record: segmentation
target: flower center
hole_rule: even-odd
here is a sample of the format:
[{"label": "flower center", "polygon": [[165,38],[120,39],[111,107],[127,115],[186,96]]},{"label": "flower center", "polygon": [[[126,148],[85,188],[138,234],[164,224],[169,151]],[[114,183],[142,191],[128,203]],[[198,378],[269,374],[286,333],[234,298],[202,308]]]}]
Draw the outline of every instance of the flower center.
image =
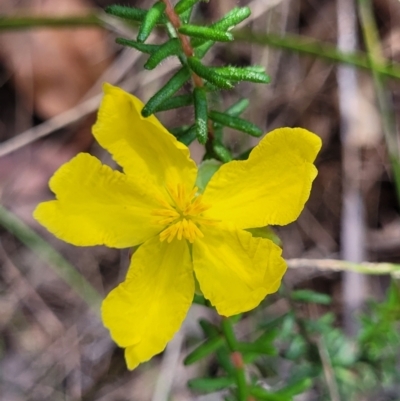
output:
[{"label": "flower center", "polygon": [[161,225],[168,225],[160,234],[160,242],[167,240],[168,244],[176,237],[179,241],[183,238],[193,243],[197,237],[201,238],[204,236],[199,227],[202,224],[210,225],[215,224],[214,220],[203,217],[202,213],[211,207],[202,203],[202,195],[197,195],[198,188],[194,187],[192,191],[188,193],[182,184],[178,184],[176,187],[168,186],[168,191],[172,202],[168,202],[160,199],[163,208],[155,210],[152,215],[162,217],[156,222]]}]

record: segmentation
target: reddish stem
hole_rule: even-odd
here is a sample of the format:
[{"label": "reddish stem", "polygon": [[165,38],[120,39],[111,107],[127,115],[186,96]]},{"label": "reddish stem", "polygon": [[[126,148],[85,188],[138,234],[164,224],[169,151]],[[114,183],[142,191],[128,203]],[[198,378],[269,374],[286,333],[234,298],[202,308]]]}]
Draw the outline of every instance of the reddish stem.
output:
[{"label": "reddish stem", "polygon": [[[162,0],[166,6],[165,13],[176,31],[184,52],[187,57],[193,57],[194,53],[193,49],[187,36],[180,34],[178,30],[182,24],[178,15],[175,11],[170,1],[171,0]],[[193,72],[192,73],[192,77],[195,87],[203,87],[204,84],[202,78]]]}]

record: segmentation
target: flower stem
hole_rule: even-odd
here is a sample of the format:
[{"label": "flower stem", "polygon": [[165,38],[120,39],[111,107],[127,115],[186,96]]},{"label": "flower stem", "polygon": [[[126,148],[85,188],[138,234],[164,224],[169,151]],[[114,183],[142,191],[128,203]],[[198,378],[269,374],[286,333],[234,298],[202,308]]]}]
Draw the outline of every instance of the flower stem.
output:
[{"label": "flower stem", "polygon": [[[178,14],[175,11],[170,1],[171,0],[162,0],[166,6],[165,13],[167,17],[176,31],[177,36],[181,43],[183,51],[187,57],[193,57],[194,53],[193,49],[187,36],[182,34],[178,30],[181,25],[181,21]],[[192,71],[192,76],[193,82],[196,87],[204,87],[203,79],[193,72]]]},{"label": "flower stem", "polygon": [[[168,19],[175,30],[177,37],[181,43],[182,48],[184,53],[186,57],[190,57],[194,56],[194,51],[187,36],[180,33],[179,29],[181,25],[181,21],[179,15],[175,11],[172,5],[170,0],[162,0],[166,7],[165,12]],[[192,71],[191,70],[191,74],[194,86],[199,88],[205,86],[202,78]],[[207,143],[211,146],[214,139],[213,124],[209,119],[207,124],[208,128],[208,134]]]},{"label": "flower stem", "polygon": [[232,322],[227,318],[223,318],[222,323],[222,331],[226,340],[228,346],[231,352],[231,360],[235,370],[236,374],[236,379],[238,394],[238,401],[250,401],[248,397],[248,391],[246,379],[245,374],[245,366],[242,355],[237,349],[237,345],[238,343],[233,329]]}]

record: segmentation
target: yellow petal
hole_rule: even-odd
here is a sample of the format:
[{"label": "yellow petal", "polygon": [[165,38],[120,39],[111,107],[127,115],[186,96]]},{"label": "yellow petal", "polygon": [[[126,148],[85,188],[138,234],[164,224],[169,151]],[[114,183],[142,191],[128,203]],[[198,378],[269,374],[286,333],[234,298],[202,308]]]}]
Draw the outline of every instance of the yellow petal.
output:
[{"label": "yellow petal", "polygon": [[247,161],[234,161],[221,166],[212,178],[205,190],[203,202],[213,206],[204,214],[208,217],[235,224],[238,228],[245,228],[262,227],[268,225],[284,225],[296,220],[309,196],[312,182],[317,174],[316,167],[312,164],[321,146],[321,141],[319,137],[304,129],[298,128],[280,128],[268,133],[253,150]]},{"label": "yellow petal", "polygon": [[120,346],[126,348],[125,355],[129,369],[134,369],[138,364],[148,360],[153,356],[161,352],[179,329],[191,304],[194,293],[194,278],[187,241],[160,242],[158,237],[149,240],[139,247],[133,256],[126,280],[110,293],[104,301],[102,308],[102,317],[104,324],[109,330],[114,341]]},{"label": "yellow petal", "polygon": [[34,217],[44,226],[57,237],[65,241],[78,246],[103,245],[119,248],[123,248],[139,244],[160,232],[160,226],[153,223],[154,218],[151,214],[153,210],[160,207],[156,200],[156,196],[148,190],[138,186],[133,180],[121,173],[101,164],[98,159],[88,154],[81,153],[63,166],[52,176],[49,185],[58,200],[40,203],[34,212]]},{"label": "yellow petal", "polygon": [[192,190],[197,174],[197,168],[190,156],[188,148],[181,143],[162,126],[154,115],[147,118],[142,117],[140,113],[144,104],[138,99],[119,88],[105,83],[104,88],[104,96],[98,114],[98,119],[93,128],[93,133],[100,145],[109,151],[113,156],[116,162],[123,167],[125,174],[137,177],[142,177],[148,182],[158,187],[163,187],[169,183],[181,183],[187,186],[187,191]]},{"label": "yellow petal", "polygon": [[203,227],[204,238],[197,238],[193,245],[193,261],[195,273],[201,289],[204,295],[216,308],[219,314],[225,316],[230,316],[253,309],[264,299],[266,295],[275,292],[279,288],[281,279],[286,270],[286,264],[281,255],[281,249],[268,239],[252,237],[250,233],[243,230],[212,227]]}]

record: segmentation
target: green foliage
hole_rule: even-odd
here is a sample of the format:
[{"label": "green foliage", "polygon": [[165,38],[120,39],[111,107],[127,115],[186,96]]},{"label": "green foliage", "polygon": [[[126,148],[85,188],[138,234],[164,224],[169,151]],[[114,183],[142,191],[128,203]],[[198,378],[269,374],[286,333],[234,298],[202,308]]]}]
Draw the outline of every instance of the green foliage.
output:
[{"label": "green foliage", "polygon": [[138,33],[137,40],[139,42],[144,42],[149,36],[151,32],[161,18],[164,11],[166,7],[164,3],[159,1],[152,6],[148,11],[146,15],[143,20]]},{"label": "green foliage", "polygon": [[[233,156],[230,150],[224,145],[223,131],[226,126],[254,136],[259,136],[264,132],[247,120],[238,117],[249,104],[248,99],[242,99],[230,110],[222,112],[209,109],[209,92],[213,92],[213,96],[220,96],[214,92],[231,89],[242,80],[257,83],[269,83],[269,77],[260,66],[233,66],[213,67],[203,64],[201,60],[212,46],[217,42],[233,42],[233,36],[229,31],[252,14],[248,7],[235,7],[215,22],[208,26],[195,24],[190,21],[193,8],[200,0],[182,0],[175,3],[174,12],[166,8],[164,1],[156,1],[149,10],[119,5],[112,5],[106,8],[106,12],[127,21],[133,21],[139,25],[136,41],[129,38],[117,38],[116,43],[133,48],[149,56],[144,65],[145,69],[154,69],[164,60],[169,57],[176,57],[182,66],[148,101],[142,111],[142,116],[147,117],[156,112],[171,110],[193,105],[194,109],[194,122],[188,126],[177,127],[171,131],[180,141],[188,145],[196,139],[206,147],[205,159],[213,158],[225,162],[231,161]],[[157,27],[164,29],[167,37],[164,43],[145,43],[151,32]],[[184,87],[191,93],[174,95],[189,81],[192,85]]]},{"label": "green foliage", "polygon": [[226,113],[223,113],[215,111],[209,111],[209,118],[213,121],[220,124],[246,133],[252,136],[260,137],[264,132],[255,125],[248,121],[238,117],[235,117]]},{"label": "green foliage", "polygon": [[154,95],[150,99],[144,107],[141,114],[145,117],[147,117],[154,113],[157,108],[164,102],[174,95],[190,78],[190,73],[186,66],[177,71],[170,80]]},{"label": "green foliage", "polygon": [[162,61],[168,57],[181,55],[182,51],[181,46],[179,40],[175,38],[173,38],[160,46],[159,46],[157,50],[153,52],[145,64],[143,68],[150,70],[154,69]]},{"label": "green foliage", "polygon": [[202,144],[206,144],[208,137],[208,112],[206,94],[205,89],[201,87],[195,88],[193,93],[194,97],[195,121],[196,130],[196,134],[198,141]]},{"label": "green foliage", "polygon": [[320,304],[329,305],[331,302],[331,297],[325,294],[316,292],[311,290],[296,290],[298,291],[293,291],[291,294],[291,298],[295,301]]},{"label": "green foliage", "polygon": [[229,33],[215,29],[210,27],[190,25],[191,24],[187,24],[179,27],[179,32],[183,34],[191,37],[204,39],[213,41],[217,41],[226,42],[233,41],[233,36]]},{"label": "green foliage", "polygon": [[[217,325],[202,319],[199,323],[204,334],[183,362],[187,365],[211,361],[216,368],[211,370],[203,377],[190,380],[188,386],[196,392],[207,393],[222,391],[226,400],[239,401],[256,400],[289,401],[300,395],[317,390],[321,401],[336,399],[362,399],[364,395],[378,388],[388,389],[400,382],[398,355],[392,350],[400,348],[399,324],[400,314],[400,287],[394,282],[384,304],[370,303],[368,312],[360,318],[360,328],[357,339],[348,338],[339,327],[334,314],[325,310],[333,304],[330,296],[312,290],[298,289],[285,294],[287,310],[275,316],[258,315],[259,324],[254,332],[239,336],[233,326],[242,324],[243,315],[221,320]],[[240,34],[231,30],[250,15],[249,7],[235,7],[217,21],[207,26],[191,20],[193,8],[200,0],[180,0],[175,4],[173,16],[162,1],[156,2],[149,10],[115,5],[106,8],[108,13],[138,25],[137,40],[118,38],[117,43],[148,55],[144,68],[153,70],[168,57],[175,57],[181,67],[150,98],[142,111],[142,116],[147,117],[156,112],[168,111],[190,106],[194,111],[194,120],[169,130],[180,141],[187,145],[196,140],[205,147],[204,161],[200,165],[196,184],[201,192],[221,165],[234,159],[247,160],[251,148],[236,156],[224,143],[224,131],[227,127],[258,138],[264,131],[241,116],[249,105],[249,99],[240,98],[228,108],[221,107],[221,90],[229,90],[242,81],[265,84],[271,80],[262,66],[209,66],[204,60],[204,56],[218,42],[224,42],[227,47],[234,38],[240,38]],[[348,56],[340,55],[335,48],[324,53],[315,43],[293,41],[290,36],[282,38],[270,35],[251,35],[254,42],[266,43],[338,61],[350,62],[365,68],[365,63],[358,64]],[[269,226],[248,230],[256,237],[268,238],[279,245],[281,241]],[[154,28],[166,34],[162,43],[145,43]],[[193,302],[204,307],[210,306],[203,296],[196,295]]]}]

